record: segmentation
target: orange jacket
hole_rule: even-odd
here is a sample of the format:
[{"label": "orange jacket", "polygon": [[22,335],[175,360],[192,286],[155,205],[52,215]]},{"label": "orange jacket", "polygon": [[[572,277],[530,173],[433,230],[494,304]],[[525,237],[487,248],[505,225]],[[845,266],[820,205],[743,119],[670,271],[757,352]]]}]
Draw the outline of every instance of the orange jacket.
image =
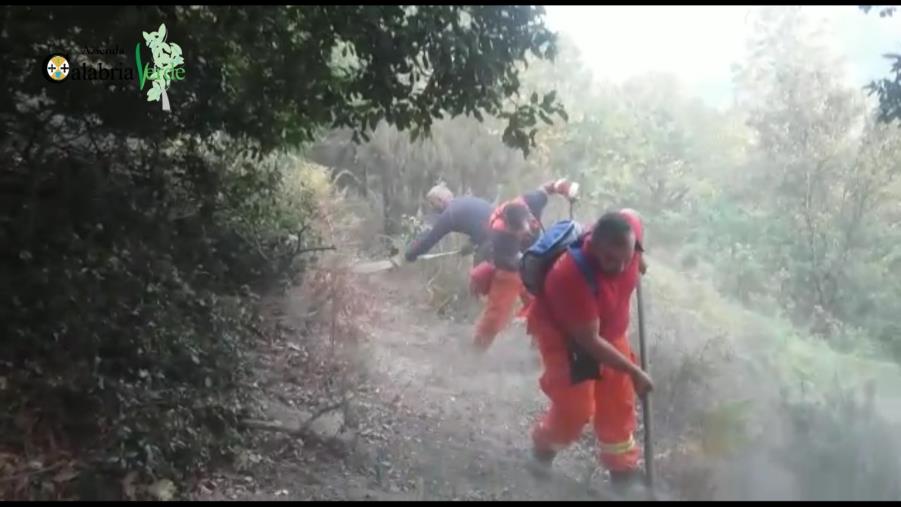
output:
[{"label": "orange jacket", "polygon": [[[529,246],[537,236],[540,231],[541,226],[539,221],[531,211],[525,198],[521,196],[514,199],[504,202],[493,211],[488,221],[489,233],[492,244],[492,260],[496,268],[507,271],[518,271],[518,263],[519,253]],[[521,204],[529,213],[529,230],[525,233],[510,231],[504,219],[504,210],[510,204]]]}]

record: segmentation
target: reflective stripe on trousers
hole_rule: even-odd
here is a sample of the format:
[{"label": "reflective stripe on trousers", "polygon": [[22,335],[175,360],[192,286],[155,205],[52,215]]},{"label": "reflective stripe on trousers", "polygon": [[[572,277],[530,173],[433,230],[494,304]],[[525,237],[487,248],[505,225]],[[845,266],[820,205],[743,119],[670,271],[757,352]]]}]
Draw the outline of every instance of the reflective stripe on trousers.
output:
[{"label": "reflective stripe on trousers", "polygon": [[623,442],[609,444],[599,441],[600,452],[604,454],[618,455],[627,453],[632,450],[637,446],[634,436]]},{"label": "reflective stripe on trousers", "polygon": [[[602,368],[602,380],[582,382],[574,385],[570,380],[568,355],[558,349],[540,346],[544,368],[540,381],[541,390],[549,397],[550,406],[537,422],[532,433],[535,448],[539,450],[560,450],[574,442],[580,437],[585,425],[593,419],[594,430],[599,443],[599,457],[604,468],[614,471],[630,471],[638,468],[640,449],[633,436],[636,427],[635,394],[629,374],[609,368]],[[530,320],[530,330],[539,341],[545,343],[558,343],[562,338],[552,326],[543,322]],[[610,342],[622,353],[634,360],[627,340],[625,336]]]}]

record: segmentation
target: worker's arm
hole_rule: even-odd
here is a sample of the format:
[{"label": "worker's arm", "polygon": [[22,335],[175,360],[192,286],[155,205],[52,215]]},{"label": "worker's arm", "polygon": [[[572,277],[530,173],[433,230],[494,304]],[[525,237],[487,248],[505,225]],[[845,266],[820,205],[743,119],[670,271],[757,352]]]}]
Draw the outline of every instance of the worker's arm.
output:
[{"label": "worker's arm", "polygon": [[571,326],[564,324],[567,335],[578,345],[592,356],[600,363],[632,375],[638,368],[633,362],[614,347],[606,340],[600,337],[598,330],[600,322],[596,319],[587,324],[576,326]]},{"label": "worker's arm", "polygon": [[570,194],[572,183],[568,180],[564,178],[547,182],[539,188],[531,192],[524,194],[523,197],[533,215],[540,221],[542,213],[546,206],[550,195],[557,194],[569,199],[574,199]]},{"label": "worker's arm", "polygon": [[541,188],[534,191],[527,193],[522,196],[533,216],[540,221],[542,213],[548,202],[548,193],[545,189]]},{"label": "worker's arm", "polygon": [[419,256],[424,254],[436,245],[441,239],[452,231],[453,222],[451,213],[449,208],[443,211],[430,229],[422,233],[409,245],[405,255],[406,262],[414,262]]},{"label": "worker's arm", "polygon": [[649,376],[628,358],[616,349],[611,343],[599,336],[598,331],[599,323],[596,319],[587,325],[575,326],[567,326],[567,336],[595,359],[598,363],[629,374],[632,379],[636,392],[640,395],[652,389],[653,385]]},{"label": "worker's arm", "polygon": [[545,293],[552,312],[566,337],[577,345],[598,363],[629,374],[637,392],[641,394],[651,389],[652,383],[648,375],[606,340],[599,335],[599,321],[596,304],[596,299],[587,283],[579,272],[573,271],[550,273],[545,282]]}]

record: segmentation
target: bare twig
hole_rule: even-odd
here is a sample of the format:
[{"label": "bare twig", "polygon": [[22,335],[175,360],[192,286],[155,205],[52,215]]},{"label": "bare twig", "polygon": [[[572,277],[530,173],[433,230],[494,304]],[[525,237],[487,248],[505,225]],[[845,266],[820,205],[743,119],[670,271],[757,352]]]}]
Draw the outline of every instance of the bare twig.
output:
[{"label": "bare twig", "polygon": [[302,429],[304,430],[308,429],[311,424],[320,417],[326,413],[331,412],[340,408],[344,407],[347,401],[347,397],[343,397],[340,401],[330,404],[318,410],[303,424]]},{"label": "bare twig", "polygon": [[285,426],[278,422],[271,421],[249,420],[243,420],[242,424],[248,428],[281,433],[296,437],[308,435],[310,427],[312,423],[327,413],[343,407],[346,403],[348,399],[344,398],[341,400],[325,406],[317,411],[303,423],[298,426]]},{"label": "bare twig", "polygon": [[347,176],[349,179],[353,180],[355,184],[361,187],[365,185],[363,184],[359,178],[348,170],[345,169],[332,176],[332,184],[336,185],[341,177]]},{"label": "bare twig", "polygon": [[8,482],[49,472],[57,469],[69,463],[65,461],[61,461],[51,465],[35,470],[33,470],[3,477],[0,477],[0,482]]},{"label": "bare twig", "polygon": [[333,244],[329,246],[320,246],[300,249],[296,251],[295,255],[300,255],[306,253],[316,252],[323,251],[332,251],[337,249]]},{"label": "bare twig", "polygon": [[244,242],[250,247],[255,249],[260,256],[267,262],[271,262],[271,260],[265,253],[262,249],[258,242],[249,239],[240,234],[234,234]]}]

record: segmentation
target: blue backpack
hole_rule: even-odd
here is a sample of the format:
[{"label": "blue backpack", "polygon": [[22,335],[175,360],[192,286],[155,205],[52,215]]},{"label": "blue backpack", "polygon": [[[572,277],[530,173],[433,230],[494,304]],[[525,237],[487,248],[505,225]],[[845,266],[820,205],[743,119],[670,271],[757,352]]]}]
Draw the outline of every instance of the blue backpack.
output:
[{"label": "blue backpack", "polygon": [[576,222],[572,220],[561,220],[544,230],[541,235],[524,253],[520,262],[520,274],[524,285],[530,294],[538,296],[542,293],[546,275],[555,262],[563,252],[568,250],[591,288],[593,293],[597,294],[596,279],[592,268],[579,247],[579,240],[582,236],[582,227]]},{"label": "blue backpack", "polygon": [[[582,227],[572,220],[561,220],[545,230],[535,243],[526,250],[520,261],[520,274],[524,285],[531,294],[536,296],[541,294],[547,274],[558,258],[566,251],[570,253],[595,296],[599,294],[594,271],[582,251],[579,240],[582,236]],[[573,386],[585,381],[601,379],[599,364],[575,342],[567,339],[567,347],[569,355],[570,381]]]}]

